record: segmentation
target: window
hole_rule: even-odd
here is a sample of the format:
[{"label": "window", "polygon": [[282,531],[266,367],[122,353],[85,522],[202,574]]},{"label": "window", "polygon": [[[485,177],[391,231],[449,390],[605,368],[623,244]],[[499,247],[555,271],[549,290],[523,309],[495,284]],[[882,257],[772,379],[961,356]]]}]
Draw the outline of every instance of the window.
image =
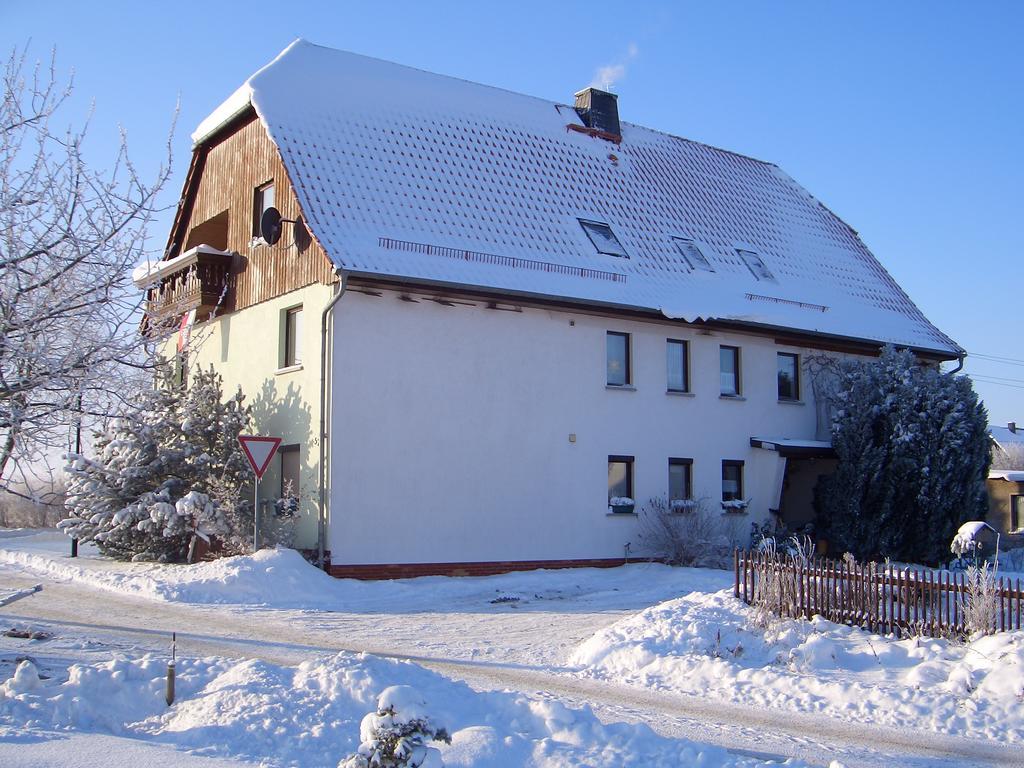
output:
[{"label": "window", "polygon": [[610,505],[612,499],[621,498],[633,499],[633,468],[634,456],[608,456],[608,497]]},{"label": "window", "polygon": [[668,339],[667,344],[667,391],[672,392],[689,392],[688,366],[688,342],[679,340]]},{"label": "window", "polygon": [[284,314],[284,352],[282,362],[282,367],[288,367],[298,365],[302,362],[301,329],[302,323],[302,306],[287,309]]},{"label": "window", "polygon": [[1010,531],[1020,531],[1024,526],[1024,495],[1012,495],[1010,498]]},{"label": "window", "polygon": [[722,345],[720,349],[720,392],[722,396],[735,397],[740,396],[740,360],[739,355],[740,351],[738,347]]},{"label": "window", "polygon": [[275,188],[273,182],[269,182],[256,188],[254,192],[253,217],[253,222],[252,233],[254,238],[260,236],[260,222],[263,214],[267,209],[275,206]]},{"label": "window", "polygon": [[797,354],[779,352],[777,358],[778,400],[799,401],[799,358]]},{"label": "window", "polygon": [[761,258],[759,254],[751,250],[736,248],[737,252],[756,279],[774,281],[774,277]]},{"label": "window", "polygon": [[699,245],[691,239],[679,237],[673,237],[672,239],[677,249],[691,271],[698,269],[704,271],[715,272]]},{"label": "window", "polygon": [[628,258],[628,254],[625,251],[608,224],[589,220],[579,219],[579,222],[598,253]]},{"label": "window", "polygon": [[692,459],[686,458],[669,458],[669,497],[670,507],[674,508],[681,506],[674,502],[686,501],[692,499]]},{"label": "window", "polygon": [[630,359],[630,339],[629,334],[609,331],[607,335],[607,385],[612,386],[628,386],[631,382]]},{"label": "window", "polygon": [[280,465],[280,484],[278,500],[276,507],[277,514],[281,516],[292,516],[298,512],[298,499],[300,495],[300,459],[299,444],[281,446],[278,450]]},{"label": "window", "polygon": [[278,450],[280,461],[280,479],[281,483],[279,497],[284,498],[290,496],[295,497],[299,495],[300,479],[299,475],[300,461],[299,444],[281,446]]},{"label": "window", "polygon": [[723,460],[722,465],[722,502],[741,501],[743,496],[743,468],[744,462],[735,460]]}]

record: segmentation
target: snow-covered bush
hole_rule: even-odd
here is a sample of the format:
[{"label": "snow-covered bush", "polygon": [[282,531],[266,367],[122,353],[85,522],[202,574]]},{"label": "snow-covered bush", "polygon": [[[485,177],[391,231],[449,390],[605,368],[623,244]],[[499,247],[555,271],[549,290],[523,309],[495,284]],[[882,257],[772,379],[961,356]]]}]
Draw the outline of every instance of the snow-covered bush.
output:
[{"label": "snow-covered bush", "polygon": [[357,753],[342,760],[337,768],[444,768],[440,752],[428,744],[433,741],[451,742],[447,731],[432,722],[427,710],[427,705],[421,694],[411,686],[400,685],[387,688],[378,697],[377,710],[366,715],[360,726],[360,744]]},{"label": "snow-covered bush", "polygon": [[969,637],[973,637],[995,633],[999,607],[999,598],[997,594],[997,570],[990,569],[990,563],[986,562],[979,567],[973,565],[968,567],[966,573],[966,591],[961,604],[965,627]]},{"label": "snow-covered bush", "polygon": [[834,550],[851,552],[863,561],[887,556],[903,562],[939,563],[945,559],[949,542],[959,525],[970,519],[984,519],[987,506],[985,484],[990,456],[986,413],[967,377],[945,374],[917,362],[912,353],[886,347],[877,361],[850,360],[834,364],[832,443],[839,459],[836,472],[820,481],[814,493],[820,532]]},{"label": "snow-covered bush", "polygon": [[731,548],[722,521],[721,514],[712,512],[706,499],[685,500],[685,504],[669,503],[665,497],[654,497],[645,504],[640,514],[639,537],[644,550],[659,560],[671,565],[714,567],[722,567],[728,564],[731,556]]},{"label": "snow-covered bush", "polygon": [[212,369],[197,372],[186,392],[170,386],[159,386],[140,395],[135,407],[110,423],[106,432],[95,434],[93,456],[70,453],[65,471],[67,479],[66,509],[70,515],[58,525],[67,534],[82,541],[94,541],[103,553],[122,559],[186,560],[197,539],[216,539],[223,553],[244,551],[252,531],[252,507],[239,491],[251,476],[237,439],[250,420],[240,392],[224,402],[220,376]]}]

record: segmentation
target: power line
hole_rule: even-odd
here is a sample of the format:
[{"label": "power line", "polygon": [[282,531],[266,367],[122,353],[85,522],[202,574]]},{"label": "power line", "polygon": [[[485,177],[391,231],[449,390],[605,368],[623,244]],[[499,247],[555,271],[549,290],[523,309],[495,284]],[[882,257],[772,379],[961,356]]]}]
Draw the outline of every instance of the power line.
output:
[{"label": "power line", "polygon": [[1024,379],[997,376],[988,374],[966,374],[972,378],[981,378],[999,381],[1014,383],[1024,384]]},{"label": "power line", "polygon": [[973,352],[968,352],[968,357],[971,357],[988,361],[1014,365],[1020,365],[1024,366],[1024,359],[1020,359]]},{"label": "power line", "polygon": [[1014,384],[996,381],[991,381],[976,377],[972,377],[972,380],[976,381],[983,384],[988,384],[1007,387],[1011,388],[1024,389],[1024,384]]}]

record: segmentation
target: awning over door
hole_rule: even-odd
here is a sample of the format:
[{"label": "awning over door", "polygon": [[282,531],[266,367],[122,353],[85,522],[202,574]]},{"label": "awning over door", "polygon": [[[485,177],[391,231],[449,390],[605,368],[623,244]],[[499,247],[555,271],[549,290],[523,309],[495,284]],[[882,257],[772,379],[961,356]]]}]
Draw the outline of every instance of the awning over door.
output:
[{"label": "awning over door", "polygon": [[768,437],[750,437],[750,443],[752,447],[777,452],[782,458],[835,458],[836,454],[830,442],[804,439]]}]

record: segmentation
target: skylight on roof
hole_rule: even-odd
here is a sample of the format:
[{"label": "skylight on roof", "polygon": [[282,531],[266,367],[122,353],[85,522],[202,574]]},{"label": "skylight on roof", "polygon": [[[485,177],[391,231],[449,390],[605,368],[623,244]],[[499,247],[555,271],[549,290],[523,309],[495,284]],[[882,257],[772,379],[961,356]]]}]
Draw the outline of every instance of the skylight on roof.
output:
[{"label": "skylight on roof", "polygon": [[715,272],[709,261],[697,243],[691,239],[680,237],[673,237],[672,240],[691,271],[699,269],[704,271]]},{"label": "skylight on roof", "polygon": [[620,257],[630,258],[607,223],[578,219],[580,224],[599,253]]},{"label": "skylight on roof", "polygon": [[759,255],[756,251],[740,248],[735,249],[757,280],[776,280]]}]

